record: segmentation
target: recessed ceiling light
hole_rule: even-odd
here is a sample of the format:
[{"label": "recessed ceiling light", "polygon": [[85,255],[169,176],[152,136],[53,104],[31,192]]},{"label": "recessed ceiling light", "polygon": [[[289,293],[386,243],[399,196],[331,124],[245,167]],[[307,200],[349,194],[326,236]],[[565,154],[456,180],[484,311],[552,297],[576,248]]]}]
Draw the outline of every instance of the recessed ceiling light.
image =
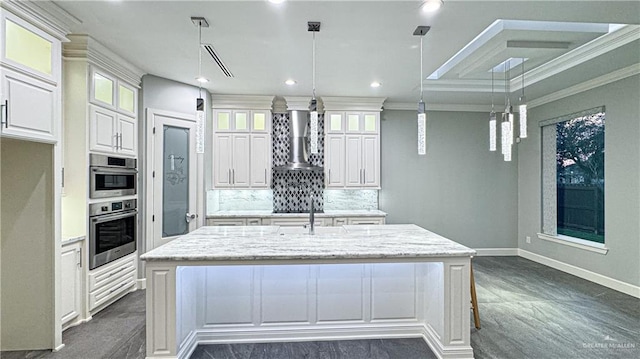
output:
[{"label": "recessed ceiling light", "polygon": [[428,12],[428,13],[437,11],[443,4],[443,0],[425,0],[422,5],[421,7],[423,12]]},{"label": "recessed ceiling light", "polygon": [[370,85],[370,87],[375,88],[377,88],[381,86],[381,83],[376,81],[372,82]]},{"label": "recessed ceiling light", "polygon": [[292,79],[289,79],[285,81],[285,84],[291,86],[296,84],[296,81]]},{"label": "recessed ceiling light", "polygon": [[206,83],[210,81],[206,78],[202,76],[198,76],[197,78],[196,76],[196,80],[201,83]]}]

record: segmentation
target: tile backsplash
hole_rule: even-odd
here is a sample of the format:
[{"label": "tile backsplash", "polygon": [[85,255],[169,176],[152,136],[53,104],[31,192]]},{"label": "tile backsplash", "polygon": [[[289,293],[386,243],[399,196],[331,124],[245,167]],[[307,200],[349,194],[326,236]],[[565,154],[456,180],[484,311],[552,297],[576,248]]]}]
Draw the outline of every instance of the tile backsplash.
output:
[{"label": "tile backsplash", "polygon": [[215,211],[238,210],[267,210],[271,211],[273,207],[273,195],[272,190],[250,190],[207,190],[207,215],[212,215]]},{"label": "tile backsplash", "polygon": [[378,210],[378,190],[353,190],[331,189],[324,189],[324,208],[326,211],[333,210]]}]

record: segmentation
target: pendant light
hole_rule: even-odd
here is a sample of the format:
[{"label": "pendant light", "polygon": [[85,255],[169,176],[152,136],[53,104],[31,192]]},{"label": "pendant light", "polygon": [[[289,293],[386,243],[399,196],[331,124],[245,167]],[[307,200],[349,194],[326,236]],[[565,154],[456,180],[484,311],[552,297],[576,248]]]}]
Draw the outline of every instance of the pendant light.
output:
[{"label": "pendant light", "polygon": [[207,20],[203,17],[191,17],[192,22],[198,26],[199,33],[198,38],[198,75],[196,79],[199,85],[199,94],[196,100],[196,113],[195,142],[196,153],[204,153],[205,122],[204,101],[202,97],[202,83],[209,82],[206,78],[202,76],[202,71],[201,67],[202,63],[202,37],[201,35],[202,27],[209,27]]},{"label": "pendant light", "polygon": [[514,120],[512,108],[509,97],[508,76],[510,63],[509,59],[505,64],[505,103],[506,107],[504,112],[502,116],[501,133],[501,137],[502,153],[504,157],[504,161],[511,161],[511,157],[512,153]]},{"label": "pendant light", "polygon": [[418,138],[418,155],[426,155],[426,107],[423,98],[423,38],[426,33],[430,30],[430,26],[418,26],[413,34],[420,37],[420,100],[418,104],[417,126]]},{"label": "pendant light", "polygon": [[316,95],[315,72],[316,74],[315,65],[316,58],[315,54],[316,50],[315,37],[316,32],[320,32],[321,22],[308,22],[308,31],[312,33],[312,37],[313,41],[312,46],[312,97],[309,108],[310,112],[310,154],[318,154],[318,116]]},{"label": "pendant light", "polygon": [[491,108],[489,126],[489,140],[490,138],[489,149],[491,151],[496,151],[497,135],[497,123],[496,114],[494,108],[494,70],[492,67],[491,74]]},{"label": "pendant light", "polygon": [[525,71],[524,64],[525,59],[522,58],[522,89],[521,97],[519,99],[519,111],[520,133],[520,138],[527,138],[527,109],[526,98],[524,92],[525,83],[524,80]]}]

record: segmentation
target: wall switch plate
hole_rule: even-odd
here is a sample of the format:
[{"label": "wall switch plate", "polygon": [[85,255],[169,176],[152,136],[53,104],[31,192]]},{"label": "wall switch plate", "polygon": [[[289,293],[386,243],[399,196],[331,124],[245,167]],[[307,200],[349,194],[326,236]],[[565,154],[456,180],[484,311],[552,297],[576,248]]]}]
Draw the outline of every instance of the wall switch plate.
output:
[{"label": "wall switch plate", "polygon": [[526,243],[530,244],[531,242],[531,237],[530,236],[526,236]]}]

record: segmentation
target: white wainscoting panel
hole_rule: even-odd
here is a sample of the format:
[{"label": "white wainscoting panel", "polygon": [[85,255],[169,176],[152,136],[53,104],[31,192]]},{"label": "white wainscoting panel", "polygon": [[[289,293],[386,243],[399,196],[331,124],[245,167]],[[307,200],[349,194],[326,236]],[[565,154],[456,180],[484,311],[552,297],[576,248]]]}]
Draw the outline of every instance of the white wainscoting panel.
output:
[{"label": "white wainscoting panel", "polygon": [[284,266],[274,265],[272,266],[263,266],[259,268],[261,281],[261,323],[289,323],[310,322],[309,311],[309,276],[310,266],[306,265],[286,265]]},{"label": "white wainscoting panel", "polygon": [[425,317],[425,321],[441,340],[444,330],[444,294],[444,284],[443,263],[439,262],[429,262],[424,264],[426,270],[426,274],[423,280],[425,285],[424,289]]},{"label": "white wainscoting panel", "polygon": [[254,289],[255,282],[254,277],[254,266],[217,266],[215,267],[206,267],[206,279],[205,322],[206,325],[224,324],[249,324],[253,323]]},{"label": "white wainscoting panel", "polygon": [[416,319],[417,315],[416,304],[416,271],[415,264],[409,263],[385,263],[381,264],[372,264],[371,282],[372,280],[371,317],[372,321],[378,320],[401,319]]},{"label": "white wainscoting panel", "polygon": [[364,321],[364,302],[365,298],[364,287],[364,277],[365,265],[361,264],[345,264],[341,265],[321,265],[317,266],[316,298],[317,318],[317,323],[341,321]]}]

